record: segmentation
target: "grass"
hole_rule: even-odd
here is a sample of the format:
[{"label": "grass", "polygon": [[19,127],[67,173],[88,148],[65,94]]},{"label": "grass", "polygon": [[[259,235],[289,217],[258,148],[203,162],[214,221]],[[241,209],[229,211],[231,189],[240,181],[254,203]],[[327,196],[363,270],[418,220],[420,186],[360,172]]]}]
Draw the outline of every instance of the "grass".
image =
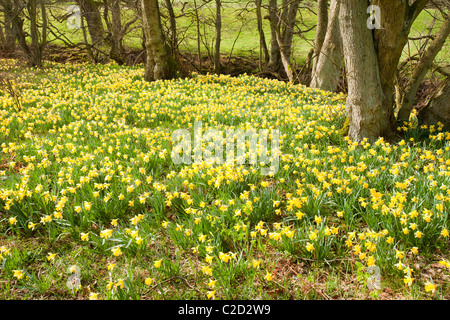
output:
[{"label": "grass", "polygon": [[[5,90],[0,91],[0,294],[3,299],[401,299],[448,299],[450,295],[449,220],[450,135],[439,126],[427,128],[416,127],[414,115],[399,131],[399,141],[355,144],[339,133],[345,118],[344,96],[277,81],[246,76],[234,77],[195,74],[190,78],[149,83],[142,80],[143,66],[121,67],[111,63],[103,66],[47,63],[43,70],[27,69],[14,60],[0,60],[2,72],[8,76],[19,98],[19,103]],[[195,121],[201,121],[203,132],[202,154],[208,150],[207,130],[278,129],[281,155],[271,154],[270,162],[279,159],[278,170],[271,175],[261,174],[264,163],[210,163],[176,164],[173,160],[182,146],[172,135],[178,128],[192,136]],[[380,290],[367,285],[371,277],[368,267],[377,267],[380,275]]]},{"label": "grass", "polygon": [[[410,38],[425,36],[432,30],[431,34],[435,34],[439,29],[442,26],[443,22],[441,15],[435,10],[430,9],[422,11],[414,23],[411,29]],[[410,40],[404,51],[404,58],[408,57],[410,52],[411,56],[420,51],[419,50],[425,43],[426,39],[418,40],[419,41]],[[448,64],[450,55],[450,44],[447,40],[435,59],[436,64]],[[433,15],[437,15],[439,19],[433,24]],[[429,38],[427,42],[430,42]]]}]

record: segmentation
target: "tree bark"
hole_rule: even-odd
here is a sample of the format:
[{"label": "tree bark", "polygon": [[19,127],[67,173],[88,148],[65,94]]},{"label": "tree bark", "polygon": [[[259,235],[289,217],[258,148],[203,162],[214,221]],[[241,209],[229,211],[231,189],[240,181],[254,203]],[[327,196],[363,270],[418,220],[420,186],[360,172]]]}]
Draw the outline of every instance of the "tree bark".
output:
[{"label": "tree bark", "polygon": [[10,23],[14,39],[17,39],[19,46],[23,51],[27,57],[27,59],[31,59],[31,52],[29,47],[26,41],[25,33],[23,27],[23,20],[20,16],[22,10],[21,6],[17,0],[13,1],[9,0],[5,0],[3,4],[5,12],[5,15]]},{"label": "tree bark", "polygon": [[260,41],[260,69],[262,69],[262,56],[264,56],[264,62],[266,66],[269,62],[270,58],[264,33],[263,29],[262,16],[261,10],[262,0],[255,0],[256,7],[257,25]]},{"label": "tree bark", "polygon": [[291,54],[292,42],[294,31],[294,26],[300,0],[283,0],[281,12],[278,8],[276,0],[269,0],[269,15],[266,17],[269,19],[271,30],[271,42],[270,57],[268,65],[268,68],[278,74],[280,78],[287,78],[292,82],[293,76],[290,59]]},{"label": "tree bark", "polygon": [[3,28],[0,24],[0,48],[3,49],[6,45],[6,40],[5,35],[3,29]]},{"label": "tree bark", "polygon": [[216,17],[215,26],[216,36],[215,43],[214,64],[214,71],[216,74],[220,74],[221,72],[220,54],[221,36],[222,19],[221,14],[221,0],[216,0]]},{"label": "tree bark", "polygon": [[109,54],[110,50],[107,45],[105,41],[105,32],[101,16],[99,9],[99,5],[93,0],[76,0],[82,14],[86,21],[89,35],[90,35],[92,46],[94,48],[93,53],[95,63],[104,63],[108,61],[108,57],[104,54]]},{"label": "tree bark", "polygon": [[124,51],[122,40],[123,38],[122,33],[121,10],[120,4],[120,0],[112,0],[111,5],[111,41],[110,58],[117,62],[120,66],[125,62],[123,57]]},{"label": "tree bark", "polygon": [[276,40],[277,40],[280,51],[281,60],[284,70],[284,71],[288,78],[289,82],[293,82],[294,81],[294,77],[291,64],[290,62],[290,58],[288,52],[286,52],[286,48],[282,42],[280,33],[278,29],[276,29]]},{"label": "tree bark", "polygon": [[312,72],[314,74],[321,49],[324,42],[325,38],[328,28],[327,29],[328,23],[328,0],[318,0],[317,7],[317,22],[315,39],[314,44],[314,54]]},{"label": "tree bark", "polygon": [[298,9],[299,3],[300,5],[300,0],[283,0],[284,10],[283,8],[284,13],[282,16],[282,22],[281,20],[282,28],[282,45],[286,54],[290,60],[292,46],[292,42],[294,31],[294,27]]},{"label": "tree bark", "polygon": [[281,57],[280,50],[277,39],[277,27],[279,24],[278,11],[277,0],[268,0],[268,17],[270,24],[271,35],[270,50],[270,57],[268,65],[268,68],[276,72],[279,72],[281,65]]},{"label": "tree bark", "polygon": [[392,128],[389,118],[391,106],[383,105],[384,96],[380,77],[379,66],[371,30],[366,27],[367,15],[366,11],[369,5],[369,1],[353,0],[342,0],[340,6],[339,14],[340,28],[343,41],[343,48],[347,73],[348,89],[348,94],[346,103],[346,107],[349,123],[349,136],[351,140],[358,142],[362,141],[366,138],[370,143],[376,140],[380,137],[391,136]]},{"label": "tree bark", "polygon": [[[35,62],[36,58],[34,50],[29,46],[26,40],[26,34],[23,27],[24,21],[21,16],[25,7],[29,12],[31,4],[32,5],[30,1],[26,2],[24,7],[20,2],[16,0],[13,2],[10,0],[5,0],[2,4],[5,10],[5,14],[9,19],[15,39],[17,39],[19,46],[27,58],[29,66],[39,66],[40,62],[36,64]],[[30,25],[32,36],[35,42],[38,35],[37,32],[37,26],[35,20],[37,19],[36,14],[32,12],[31,16],[32,14]],[[34,9],[36,7],[34,1]],[[36,42],[32,43],[36,45]],[[27,13],[30,15],[30,12]]]},{"label": "tree bark", "polygon": [[158,2],[157,0],[141,0],[143,27],[145,35],[145,42],[147,57],[144,78],[145,80],[150,81],[168,79],[172,78],[175,74],[174,65],[170,55],[168,47],[165,45],[165,41],[161,25]]},{"label": "tree bark", "polygon": [[4,24],[4,39],[2,39],[2,49],[6,52],[10,54],[15,51],[15,39],[13,23],[14,15],[13,8],[11,0],[6,0],[0,2],[3,8]]},{"label": "tree bark", "polygon": [[450,34],[450,16],[447,16],[445,21],[437,35],[419,61],[415,67],[409,80],[402,98],[401,107],[398,114],[398,121],[409,121],[410,114],[416,101],[415,99],[418,89],[426,74],[432,65],[436,56],[442,48],[446,40]]},{"label": "tree bark", "polygon": [[200,26],[200,22],[199,18],[198,9],[197,5],[196,0],[194,0],[194,6],[196,22],[197,36],[197,53],[199,65],[199,69],[200,73],[202,72],[202,68],[201,47],[201,41]]},{"label": "tree bark", "polygon": [[177,45],[177,34],[176,19],[171,0],[165,0],[166,7],[168,11],[169,18],[170,38],[170,47],[173,60],[174,59],[176,59]]},{"label": "tree bark", "polygon": [[42,68],[42,58],[43,50],[46,40],[47,24],[45,8],[44,6],[41,7],[42,25],[42,40],[39,32],[38,21],[38,17],[37,0],[29,0],[27,3],[27,9],[30,19],[30,24],[31,46],[29,64],[34,67]]},{"label": "tree bark", "polygon": [[328,91],[336,92],[341,73],[341,68],[343,65],[343,57],[342,40],[339,25],[339,2],[336,0],[332,0],[330,7],[330,18],[326,30],[326,34],[323,43],[320,47],[317,58],[315,60],[315,66],[313,67],[312,78],[310,87]]},{"label": "tree bark", "polygon": [[402,53],[403,49],[407,42],[411,27],[420,12],[422,11],[429,0],[415,0],[413,4],[409,6],[409,1],[375,0],[374,4],[380,7],[382,11],[381,23],[382,27],[373,31],[375,47],[380,68],[380,76],[384,97],[383,104],[390,107],[389,122],[394,125],[395,121],[394,110],[395,103],[394,96],[396,75],[398,71],[398,66]]}]

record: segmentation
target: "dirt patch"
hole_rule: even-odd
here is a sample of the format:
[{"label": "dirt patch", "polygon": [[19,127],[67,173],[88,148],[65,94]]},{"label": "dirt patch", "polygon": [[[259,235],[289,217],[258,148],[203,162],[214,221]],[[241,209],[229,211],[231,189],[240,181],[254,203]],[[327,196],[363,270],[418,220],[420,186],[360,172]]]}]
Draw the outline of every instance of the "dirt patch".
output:
[{"label": "dirt patch", "polygon": [[[419,111],[426,106],[428,102],[439,87],[440,85],[440,81],[434,78],[429,79],[424,79],[421,84],[420,84],[416,94],[416,102],[414,108]],[[407,78],[402,78],[399,82],[400,86],[403,91],[405,90],[409,79]]]},{"label": "dirt patch", "polygon": [[419,111],[425,107],[440,85],[440,82],[434,79],[425,79],[421,84],[418,89],[416,96],[416,103],[415,108]]}]

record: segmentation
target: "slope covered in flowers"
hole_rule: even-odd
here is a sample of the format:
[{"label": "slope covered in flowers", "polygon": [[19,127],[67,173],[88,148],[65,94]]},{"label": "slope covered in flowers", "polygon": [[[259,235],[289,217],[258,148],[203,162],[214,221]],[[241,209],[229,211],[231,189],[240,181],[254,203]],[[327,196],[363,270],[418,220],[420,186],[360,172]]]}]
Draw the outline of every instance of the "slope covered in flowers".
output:
[{"label": "slope covered in flowers", "polygon": [[[1,289],[0,296],[34,298],[148,299],[195,298],[200,299],[343,298],[386,298],[395,290],[394,296],[420,298],[449,297],[450,134],[443,132],[441,127],[415,128],[414,119],[398,130],[404,139],[396,143],[378,142],[355,144],[339,133],[345,118],[344,97],[299,86],[244,75],[236,78],[210,75],[170,81],[143,82],[143,68],[133,67],[49,64],[44,71],[24,69],[13,60],[0,60],[0,66],[13,91],[4,84],[0,97],[0,279],[9,285]],[[175,164],[171,157],[175,142],[170,139],[176,129],[193,130],[194,121],[203,121],[203,130],[214,129],[224,132],[228,129],[278,129],[280,133],[279,170],[271,176],[260,175],[259,166],[212,163]],[[372,285],[369,266],[379,274],[381,283]]]}]

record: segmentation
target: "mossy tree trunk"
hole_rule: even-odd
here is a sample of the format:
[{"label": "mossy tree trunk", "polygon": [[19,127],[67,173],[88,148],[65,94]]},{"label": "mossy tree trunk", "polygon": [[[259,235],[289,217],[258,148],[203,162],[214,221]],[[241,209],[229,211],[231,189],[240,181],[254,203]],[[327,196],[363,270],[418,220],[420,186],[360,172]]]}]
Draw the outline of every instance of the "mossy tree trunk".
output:
[{"label": "mossy tree trunk", "polygon": [[109,43],[108,43],[100,11],[99,9],[100,3],[93,0],[76,0],[81,12],[82,16],[86,21],[88,31],[91,41],[92,50],[94,63],[105,63],[109,61],[110,47]]},{"label": "mossy tree trunk", "polygon": [[141,0],[142,10],[143,29],[145,34],[145,45],[147,54],[144,79],[148,81],[153,81],[157,80],[170,79],[175,76],[175,64],[171,56],[168,46],[166,45],[164,36],[162,30],[159,12],[158,0]]},{"label": "mossy tree trunk", "polygon": [[[336,91],[340,77],[343,64],[343,55],[342,40],[339,25],[339,0],[332,0],[330,7],[329,17],[323,42],[316,41],[315,56],[310,87],[328,91]],[[321,36],[318,31],[316,36]]]}]

